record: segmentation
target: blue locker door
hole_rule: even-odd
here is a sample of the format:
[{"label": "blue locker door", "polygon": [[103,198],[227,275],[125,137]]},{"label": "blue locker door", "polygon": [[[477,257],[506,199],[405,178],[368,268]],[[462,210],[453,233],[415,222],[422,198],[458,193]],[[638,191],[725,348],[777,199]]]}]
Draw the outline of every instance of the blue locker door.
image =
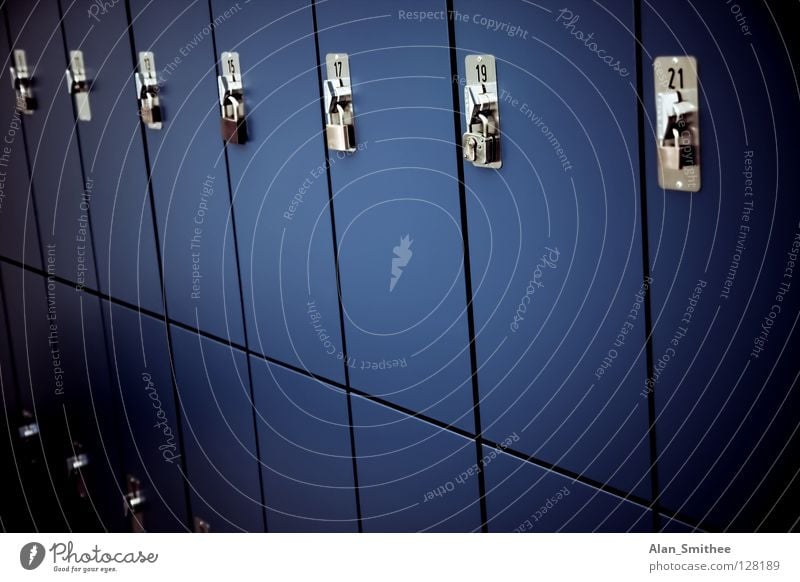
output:
[{"label": "blue locker door", "polygon": [[262,465],[262,473],[268,532],[355,532],[359,528],[346,396],[344,390],[251,356],[255,400]]},{"label": "blue locker door", "polygon": [[11,46],[5,22],[7,10],[3,9],[0,13],[0,63],[2,67],[0,74],[0,125],[3,132],[0,147],[0,255],[29,264],[35,267],[41,267],[41,259],[34,201],[29,189],[29,178],[23,127],[23,114],[16,107],[16,93],[11,88],[10,68],[13,64]]},{"label": "blue locker door", "polygon": [[188,528],[187,505],[183,473],[180,429],[173,392],[172,373],[166,326],[163,322],[116,304],[106,303],[108,334],[112,355],[113,388],[119,392],[121,403],[120,436],[124,476],[123,489],[127,492],[130,478],[137,480],[145,502],[137,505],[134,515],[128,514],[131,529],[159,532],[171,532],[184,531]]},{"label": "blue locker door", "polygon": [[160,84],[160,98],[166,120],[161,130],[145,129],[156,210],[168,307],[172,319],[240,344],[244,343],[242,316],[223,144],[220,129],[213,35],[208,4],[201,1],[188,5],[172,2],[154,4],[148,0],[132,0],[131,5],[132,28],[136,51],[153,51]]},{"label": "blue locker door", "polygon": [[[795,133],[800,119],[789,57],[775,26],[797,21],[781,18],[777,2],[776,22],[761,2],[739,2],[735,6],[681,2],[673,9],[684,16],[665,23],[657,5],[642,1],[642,21],[644,102],[648,115],[646,160],[650,261],[653,278],[654,395],[656,404],[661,504],[688,515],[710,529],[787,531],[795,522],[798,512],[781,510],[777,505],[794,476],[789,449],[799,403],[796,354],[800,348],[795,327],[800,306],[794,261],[800,248],[800,212],[793,164],[800,152]],[[700,139],[702,188],[697,194],[659,189],[655,144],[654,57],[688,55],[696,57],[700,89]]]},{"label": "blue locker door", "polygon": [[[464,276],[464,260],[450,80],[451,76],[447,21],[406,22],[398,19],[397,4],[388,0],[319,2],[316,6],[321,65],[324,73],[326,53],[348,52],[353,92],[356,137],[361,149],[350,156],[331,150],[329,157],[351,386],[467,430],[473,430],[471,379]],[[446,2],[415,0],[404,5],[403,10],[443,10]],[[336,325],[337,314],[315,310],[328,329]]]},{"label": "blue locker door", "polygon": [[77,128],[85,164],[87,204],[90,212],[96,251],[100,290],[104,293],[157,313],[163,311],[154,232],[140,127],[138,122],[133,78],[131,49],[124,6],[120,4],[101,15],[90,16],[90,8],[98,5],[90,0],[82,0],[74,2],[62,2],[67,50],[81,50],[92,85],[89,96],[92,118],[90,122],[78,121]]},{"label": "blue locker door", "polygon": [[25,3],[15,3],[7,5],[9,26],[14,36],[14,48],[25,49],[28,67],[34,79],[34,90],[39,108],[31,115],[25,117],[26,141],[41,238],[47,271],[91,288],[97,288],[88,216],[82,204],[84,189],[83,177],[75,132],[75,121],[71,98],[67,92],[65,78],[67,60],[60,25],[58,0],[46,0],[32,5]]},{"label": "blue locker door", "polygon": [[474,441],[391,409],[361,397],[353,397],[353,413],[363,528],[367,532],[385,532],[444,531],[459,532],[480,531],[481,523],[477,462]]},{"label": "blue locker door", "polygon": [[[643,267],[638,166],[635,54],[633,3],[621,0],[599,4],[584,2],[569,10],[554,2],[526,3],[510,0],[487,4],[473,0],[455,0],[453,18],[456,34],[460,108],[464,109],[465,55],[491,53],[497,60],[501,136],[502,170],[465,167],[482,426],[485,437],[498,443],[515,432],[521,439],[515,446],[522,452],[642,496],[650,496],[647,400],[639,395],[646,376]],[[577,38],[592,33],[592,40]]]},{"label": "blue locker door", "polygon": [[[95,296],[75,292],[74,287],[47,281],[47,298],[50,348],[57,347],[64,378],[62,405],[56,405],[61,435],[67,448],[64,458],[55,458],[54,471],[66,474],[68,485],[65,493],[75,507],[77,523],[71,523],[73,531],[120,531],[123,526],[123,513],[120,508],[120,464],[118,408],[117,393],[112,387],[100,300]],[[69,458],[85,464],[77,471],[69,471]],[[57,345],[51,342],[56,325]],[[77,488],[78,498],[74,499]]]},{"label": "blue locker door", "polygon": [[24,303],[14,306],[19,313],[11,323],[14,337],[22,341],[15,355],[23,378],[22,386],[24,407],[35,415],[42,446],[28,447],[41,457],[59,510],[51,518],[63,512],[64,525],[59,522],[59,531],[65,527],[73,531],[118,530],[121,524],[120,493],[117,477],[119,472],[118,437],[116,430],[114,396],[109,385],[109,375],[99,300],[92,296],[76,293],[73,287],[34,275],[27,274],[13,267],[5,267],[4,277],[10,287],[24,293]]},{"label": "blue locker door", "polygon": [[191,491],[191,500],[194,516],[209,524],[212,532],[233,531],[264,531],[262,510],[258,458],[246,355],[239,350],[173,326],[172,332],[177,384],[182,406],[182,422],[186,455],[187,473]]},{"label": "blue locker door", "polygon": [[648,508],[518,459],[496,449],[484,447],[486,478],[488,523],[490,532],[652,532],[652,518]]},{"label": "blue locker door", "polygon": [[252,350],[338,382],[344,382],[344,361],[339,355],[342,347],[324,151],[324,139],[320,132],[319,92],[311,6],[309,0],[241,3],[235,10],[228,1],[212,1],[217,51],[238,51],[243,72],[245,105],[247,114],[248,143],[227,147],[235,214],[249,344]]},{"label": "blue locker door", "polygon": [[10,335],[16,339],[14,346],[15,365],[20,383],[19,405],[23,413],[18,425],[30,427],[20,439],[18,448],[23,486],[26,491],[33,522],[38,531],[67,531],[71,515],[64,493],[66,489],[66,460],[70,446],[64,430],[64,393],[65,383],[64,364],[58,351],[58,344],[52,344],[56,351],[51,351],[47,301],[45,293],[45,278],[6,264],[2,264],[3,286],[7,309]]},{"label": "blue locker door", "polygon": [[20,424],[20,411],[18,405],[18,388],[12,351],[10,330],[6,316],[7,308],[2,278],[2,269],[0,269],[0,399],[0,452],[0,456],[3,460],[6,473],[6,481],[3,487],[3,497],[0,501],[0,532],[33,531],[33,525],[29,516],[24,492],[22,488],[22,466],[25,460],[18,458],[20,451],[18,435],[18,428]]}]

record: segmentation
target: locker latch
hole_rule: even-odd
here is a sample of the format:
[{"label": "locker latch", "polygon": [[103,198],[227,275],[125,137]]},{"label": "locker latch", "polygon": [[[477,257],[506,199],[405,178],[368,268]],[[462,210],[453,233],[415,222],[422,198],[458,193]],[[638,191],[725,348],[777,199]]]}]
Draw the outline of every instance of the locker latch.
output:
[{"label": "locker latch", "polygon": [[73,451],[75,454],[67,459],[66,463],[69,477],[75,487],[76,495],[80,498],[84,498],[88,497],[88,489],[85,482],[83,470],[89,465],[89,455],[81,451],[84,449],[80,443],[75,442],[73,445]]},{"label": "locker latch", "polygon": [[31,115],[37,108],[37,101],[33,93],[33,80],[28,70],[25,51],[21,49],[17,49],[13,51],[14,65],[10,69],[10,73],[12,85],[16,93],[17,109],[25,114]]},{"label": "locker latch", "polygon": [[82,121],[91,121],[91,112],[89,102],[89,93],[90,85],[85,69],[82,50],[70,51],[70,62],[69,67],[66,71],[67,88],[69,92],[73,97],[77,118]]},{"label": "locker latch", "polygon": [[326,139],[329,150],[352,152],[356,151],[353,98],[350,76],[348,55],[343,53],[332,54],[326,55],[327,78],[324,85],[326,116]]},{"label": "locker latch", "polygon": [[139,55],[139,63],[138,70],[135,74],[135,79],[139,111],[142,121],[151,129],[162,129],[163,116],[159,98],[159,88],[153,53],[149,51],[141,51]]},{"label": "locker latch", "polygon": [[22,425],[18,429],[18,433],[20,437],[24,442],[39,434],[39,428],[38,423],[34,421],[29,422],[27,421],[31,419],[26,419],[26,423]]},{"label": "locker latch", "polygon": [[127,491],[124,497],[124,508],[126,516],[130,516],[131,524],[131,531],[134,533],[144,532],[143,517],[143,512],[146,500],[141,483],[135,476],[127,475]]},{"label": "locker latch", "polygon": [[218,86],[221,114],[221,132],[225,143],[244,144],[247,140],[247,129],[246,125],[242,81],[239,63],[239,56],[237,52],[222,52],[221,59],[222,75],[218,76]]},{"label": "locker latch", "polygon": [[695,192],[700,189],[700,146],[699,142],[698,93],[696,62],[694,57],[659,57],[655,59],[654,66],[656,104],[657,143],[659,171],[659,185],[665,189]]},{"label": "locker latch", "polygon": [[467,131],[463,134],[462,141],[463,157],[478,167],[499,169],[502,165],[500,153],[499,106],[495,59],[493,55],[467,55],[466,60],[465,114]]}]

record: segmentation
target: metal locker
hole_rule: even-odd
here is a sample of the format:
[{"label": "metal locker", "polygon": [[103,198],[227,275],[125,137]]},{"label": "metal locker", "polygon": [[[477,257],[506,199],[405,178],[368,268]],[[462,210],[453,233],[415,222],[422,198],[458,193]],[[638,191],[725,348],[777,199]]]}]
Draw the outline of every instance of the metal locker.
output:
[{"label": "metal locker", "polygon": [[64,435],[64,414],[61,408],[62,395],[56,394],[56,389],[63,390],[64,373],[60,360],[54,361],[49,343],[48,307],[45,292],[45,279],[39,275],[2,263],[3,292],[6,303],[9,333],[14,339],[14,363],[19,381],[19,413],[15,425],[18,465],[22,487],[26,493],[32,524],[41,531],[67,531],[71,516],[62,494],[66,488],[66,464],[68,440]]},{"label": "metal locker", "polygon": [[68,50],[81,50],[90,78],[91,121],[76,123],[84,162],[86,206],[90,212],[99,274],[99,289],[104,293],[156,313],[163,312],[155,239],[141,132],[133,97],[132,58],[125,7],[121,4],[101,15],[90,16],[97,11],[96,4],[90,0],[81,0],[76,2],[62,2],[65,39]]},{"label": "metal locker", "polygon": [[46,287],[49,329],[48,339],[51,348],[55,322],[57,326],[58,357],[62,365],[64,378],[63,393],[56,401],[56,413],[62,426],[60,437],[64,439],[65,453],[52,464],[53,473],[66,475],[66,487],[63,494],[74,508],[75,516],[69,521],[73,531],[120,531],[123,526],[120,498],[120,432],[118,395],[112,386],[100,299],[95,296],[76,292],[74,287],[58,283],[53,286],[49,280]]},{"label": "metal locker", "polygon": [[[116,430],[114,393],[110,389],[108,363],[99,300],[93,296],[76,293],[73,287],[5,265],[3,272],[7,291],[12,298],[19,292],[19,299],[9,299],[14,308],[10,328],[14,337],[18,339],[15,355],[21,391],[21,414],[15,415],[14,431],[19,438],[17,449],[19,465],[35,465],[45,479],[44,498],[52,497],[53,507],[49,507],[46,515],[34,513],[39,529],[50,527],[55,531],[98,531],[106,528],[117,530],[120,526],[118,434]],[[25,488],[34,507],[41,503],[32,475],[23,471]]]},{"label": "metal locker", "polygon": [[[665,23],[654,4],[642,1],[643,104],[646,108],[645,162],[652,294],[654,373],[646,389],[653,392],[656,412],[660,501],[664,507],[691,517],[706,529],[733,531],[788,531],[797,513],[785,510],[793,495],[789,486],[794,476],[788,445],[796,428],[795,412],[800,402],[796,387],[796,358],[789,357],[800,349],[795,328],[800,301],[793,286],[793,254],[800,250],[800,215],[791,161],[800,153],[795,134],[798,125],[797,96],[788,54],[776,26],[793,20],[790,4],[738,2],[735,6],[685,5],[684,16]],[[694,56],[699,84],[701,190],[694,193],[659,188],[655,82],[663,74],[680,91],[681,71],[658,70],[653,58]]]},{"label": "metal locker", "polygon": [[264,495],[267,512],[267,529],[271,532],[355,532],[358,528],[356,497],[346,395],[341,389],[255,357],[251,357],[258,435],[260,446]]},{"label": "metal locker", "polygon": [[0,149],[0,255],[41,269],[41,253],[34,201],[30,194],[27,155],[25,148],[23,113],[16,108],[16,93],[11,87],[10,68],[14,62],[5,24],[6,10],[2,9],[0,13],[0,61],[2,68],[0,72],[0,122],[4,132],[2,137],[3,143]]},{"label": "metal locker", "polygon": [[[350,381],[355,388],[472,432],[474,426],[462,231],[454,137],[447,21],[399,22],[396,3],[380,0],[371,2],[332,1],[316,3],[320,66],[325,67],[325,56],[347,53],[356,118],[357,152],[329,152],[332,191]],[[406,10],[444,10],[447,3],[415,0],[402,7]],[[324,322],[335,321],[336,314],[317,310]]]},{"label": "metal locker", "polygon": [[164,116],[162,129],[145,129],[153,194],[155,203],[167,304],[171,318],[242,345],[244,341],[241,304],[223,143],[220,136],[213,28],[207,4],[199,2],[186,7],[178,3],[163,3],[156,5],[144,0],[130,1],[133,38],[136,52],[151,51],[160,84],[159,97]]},{"label": "metal locker", "polygon": [[120,443],[123,469],[121,505],[125,507],[126,531],[172,532],[187,531],[189,522],[184,474],[180,424],[177,416],[172,379],[172,370],[165,322],[119,305],[104,301],[103,307],[107,314],[106,323],[112,358],[112,389],[119,393],[122,407]]},{"label": "metal locker", "polygon": [[363,530],[367,532],[461,532],[480,531],[481,525],[477,460],[474,441],[416,418],[411,417],[361,397],[353,397],[353,420],[357,458]]},{"label": "metal locker", "polygon": [[14,49],[24,50],[38,106],[32,114],[24,116],[25,136],[40,235],[46,270],[68,280],[93,289],[97,289],[91,233],[87,212],[84,207],[85,188],[76,137],[72,99],[66,90],[65,71],[68,61],[62,40],[58,0],[48,0],[32,5],[25,3],[11,3],[6,6],[9,28],[12,32]]},{"label": "metal locker", "polygon": [[228,2],[211,1],[217,51],[236,50],[240,57],[248,115],[248,143],[227,146],[237,236],[248,339],[250,349],[337,382],[345,382],[334,255],[319,101],[320,91],[317,72],[311,4],[306,1],[243,3],[235,11]]},{"label": "metal locker", "polygon": [[207,522],[211,532],[264,531],[257,450],[247,361],[244,353],[228,346],[173,326],[172,333],[177,388],[180,395],[187,475],[190,484],[193,518]]},{"label": "metal locker", "polygon": [[626,499],[594,488],[530,463],[525,462],[497,449],[484,446],[484,458],[490,458],[485,467],[487,498],[488,527],[490,532],[512,532],[517,533],[542,532],[652,532],[652,518],[650,509]]},{"label": "metal locker", "polygon": [[0,456],[4,461],[5,481],[3,487],[3,495],[0,499],[0,532],[15,532],[32,531],[33,527],[26,503],[26,494],[22,486],[20,469],[25,460],[18,457],[20,453],[18,430],[20,423],[20,416],[18,387],[13,356],[10,329],[6,315],[7,309],[5,298],[6,292],[3,288],[3,269],[0,268],[0,429]]},{"label": "metal locker", "polygon": [[[497,443],[517,433],[516,450],[645,497],[650,495],[647,399],[638,395],[646,377],[643,265],[639,190],[635,42],[626,29],[634,29],[633,3],[621,0],[597,5],[583,3],[571,11],[554,2],[496,2],[489,13],[484,2],[455,0],[452,21],[455,33],[459,106],[467,76],[464,59],[469,55],[492,54],[496,60],[501,123],[502,169],[492,171],[466,164],[464,171],[468,218],[481,419],[484,436]],[[575,36],[575,31],[594,34],[594,41],[609,59],[602,59]]]}]

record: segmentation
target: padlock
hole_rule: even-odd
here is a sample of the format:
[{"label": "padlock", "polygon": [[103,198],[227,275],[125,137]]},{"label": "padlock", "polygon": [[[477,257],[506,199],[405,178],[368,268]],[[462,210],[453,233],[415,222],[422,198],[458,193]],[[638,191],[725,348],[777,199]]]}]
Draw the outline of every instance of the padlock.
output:
[{"label": "padlock", "polygon": [[682,171],[690,167],[699,166],[699,152],[696,117],[693,111],[685,114],[678,114],[669,116],[665,133],[658,148],[659,160],[662,168]]},{"label": "padlock", "polygon": [[342,106],[338,104],[336,106],[338,112],[337,123],[330,123],[326,124],[326,135],[328,147],[331,150],[352,152],[356,150],[355,145],[355,134],[353,125],[344,123],[345,112]]},{"label": "padlock", "polygon": [[462,136],[462,145],[464,158],[472,162],[477,165],[487,165],[497,161],[497,141],[496,136],[489,134],[489,120],[484,114],[477,115],[481,122],[480,131],[476,131],[478,124],[474,124],[467,133]]},{"label": "padlock", "polygon": [[146,500],[141,483],[135,476],[128,475],[126,480],[127,482],[127,492],[123,497],[125,515],[130,518],[131,533],[141,533],[145,531],[143,520],[143,511],[145,507]]},{"label": "padlock", "polygon": [[33,94],[31,87],[30,79],[16,78],[14,81],[14,87],[16,91],[16,108],[20,111],[26,114],[31,114],[37,109],[38,105],[37,99]]},{"label": "padlock", "polygon": [[235,144],[243,144],[247,142],[248,137],[245,119],[239,117],[239,102],[231,95],[226,95],[221,122],[221,133],[223,138],[226,143]]},{"label": "padlock", "polygon": [[142,92],[142,96],[140,98],[140,114],[142,119],[145,124],[151,127],[156,128],[160,127],[162,120],[162,114],[160,105],[157,100],[157,96],[152,92],[145,88]]},{"label": "padlock", "polygon": [[68,476],[72,484],[77,497],[84,499],[88,497],[88,488],[85,479],[85,475],[89,462],[89,456],[83,450],[81,443],[73,442],[73,451],[75,454],[66,460]]}]

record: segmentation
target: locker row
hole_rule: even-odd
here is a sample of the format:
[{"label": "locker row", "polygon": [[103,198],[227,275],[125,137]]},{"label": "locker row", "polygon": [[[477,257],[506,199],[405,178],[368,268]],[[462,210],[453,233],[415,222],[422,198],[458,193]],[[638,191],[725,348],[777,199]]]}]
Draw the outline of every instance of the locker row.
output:
[{"label": "locker row", "polygon": [[[50,366],[35,365],[24,351],[47,307],[47,281],[52,274],[59,311],[75,318],[75,339],[82,307],[92,311],[111,381],[91,383],[120,397],[115,486],[135,501],[139,482],[149,507],[161,502],[178,516],[168,523],[193,524],[194,517],[218,530],[264,527],[257,519],[263,497],[268,529],[523,529],[522,523],[566,486],[559,503],[567,528],[674,527],[666,515],[708,529],[789,528],[797,516],[780,509],[793,464],[784,446],[795,427],[794,322],[800,303],[790,294],[760,358],[746,357],[773,302],[800,219],[788,163],[774,164],[780,143],[780,161],[798,155],[791,128],[797,124],[796,96],[771,90],[791,74],[770,14],[751,4],[751,38],[742,38],[722,6],[695,7],[691,18],[664,19],[645,1],[577,2],[568,16],[554,3],[505,0],[491,4],[494,21],[521,25],[530,34],[509,36],[465,18],[408,22],[391,1],[121,2],[89,18],[94,2],[43,0],[34,5],[9,1],[0,27],[0,251],[18,392],[31,400],[16,404],[35,417],[64,413],[37,398],[55,396]],[[661,138],[676,128],[655,113],[657,55],[694,55],[700,153],[689,147],[689,164],[702,163],[702,190],[690,193],[659,185],[669,155]],[[472,59],[493,54],[498,105],[473,128],[463,92],[474,72]],[[9,69],[22,48],[36,101],[34,115],[20,114]],[[174,398],[185,382],[209,387],[194,413],[216,428],[194,431],[189,402],[179,415]],[[475,0],[405,2],[402,11],[455,10],[459,14],[486,14],[486,3]],[[502,170],[474,166],[479,140],[500,128]],[[483,456],[516,435],[471,485],[454,480]],[[630,75],[621,76],[576,34],[593,32],[597,48],[615,56]],[[238,452],[235,472],[191,439]],[[92,80],[87,110],[66,89],[64,70],[79,85]],[[20,305],[20,277],[44,286],[45,296]],[[213,398],[240,398],[228,424]],[[222,49],[248,57],[243,80],[239,65],[218,59]],[[163,410],[175,443],[150,428]],[[80,51],[94,70],[83,79],[69,51]],[[220,140],[220,107],[236,122]],[[162,409],[140,398],[152,380]],[[151,468],[169,499],[154,501]],[[746,253],[737,252],[740,226],[747,225]],[[85,375],[83,351],[68,360]],[[204,488],[216,483],[230,507]],[[420,475],[419,489],[395,478]],[[165,108],[161,130],[153,99]]]},{"label": "locker row", "polygon": [[[2,518],[6,530],[84,531],[263,531],[265,526],[271,531],[357,531],[360,522],[364,531],[480,531],[477,476],[466,473],[476,462],[473,440],[358,396],[352,396],[352,436],[345,390],[256,357],[229,346],[175,326],[170,331],[175,360],[171,364],[165,322],[87,294],[76,294],[70,287],[8,265],[2,266],[4,328],[30,338],[27,345],[13,344],[14,356],[2,355],[3,401],[12,436],[14,469],[5,479]],[[518,516],[537,521],[536,531],[651,531],[652,520],[649,509],[508,455],[501,447],[484,449],[491,530],[505,532],[525,526]],[[34,395],[14,378],[30,377],[32,387],[53,386],[55,374],[68,378],[63,389]],[[57,317],[33,306],[48,296],[57,296]],[[534,517],[540,503],[560,506]],[[16,401],[22,404],[22,418],[9,415]],[[360,514],[356,508],[356,474]],[[671,527],[690,528],[677,522]]]}]

